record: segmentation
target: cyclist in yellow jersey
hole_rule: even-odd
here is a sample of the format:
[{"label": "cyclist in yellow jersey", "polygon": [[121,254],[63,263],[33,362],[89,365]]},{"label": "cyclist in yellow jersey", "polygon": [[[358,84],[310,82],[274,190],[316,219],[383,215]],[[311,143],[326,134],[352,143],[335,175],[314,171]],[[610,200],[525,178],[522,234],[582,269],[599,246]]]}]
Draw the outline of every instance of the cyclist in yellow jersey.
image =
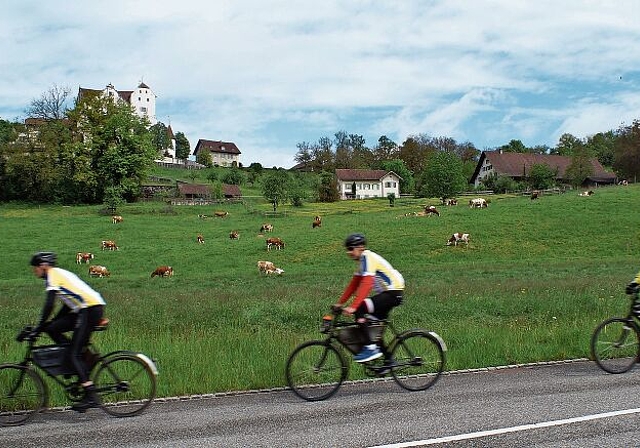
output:
[{"label": "cyclist in yellow jersey", "polygon": [[[45,280],[46,298],[39,323],[33,332],[37,334],[45,331],[57,344],[69,344],[69,357],[77,373],[81,385],[85,390],[85,396],[83,400],[73,405],[72,409],[81,412],[100,404],[93,384],[88,375],[89,368],[83,358],[82,353],[89,341],[92,330],[102,319],[106,303],[100,294],[73,273],[55,266],[57,258],[56,254],[52,252],[37,252],[31,259],[30,263],[36,276]],[[57,298],[63,303],[54,318],[48,321],[54,307]],[[71,339],[65,336],[65,332],[73,332]]]},{"label": "cyclist in yellow jersey", "polygon": [[[368,362],[384,355],[379,346],[371,340],[367,326],[368,321],[365,315],[371,315],[379,319],[386,319],[391,309],[402,303],[405,284],[403,276],[384,258],[366,248],[366,237],[362,234],[356,233],[348,236],[344,243],[348,256],[358,264],[358,268],[338,301],[333,307],[342,309],[343,313],[354,316],[361,329],[365,342],[363,349],[353,357],[355,362]],[[352,303],[343,309],[343,305],[354,295]],[[391,361],[387,355],[387,360]],[[369,297],[370,293],[374,294]]]}]

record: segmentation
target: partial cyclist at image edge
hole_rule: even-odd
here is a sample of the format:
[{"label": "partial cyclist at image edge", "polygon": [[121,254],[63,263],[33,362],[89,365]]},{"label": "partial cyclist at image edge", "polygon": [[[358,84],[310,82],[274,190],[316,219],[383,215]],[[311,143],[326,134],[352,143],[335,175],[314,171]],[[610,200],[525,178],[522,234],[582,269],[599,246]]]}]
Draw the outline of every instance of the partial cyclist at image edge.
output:
[{"label": "partial cyclist at image edge", "polygon": [[[631,282],[626,286],[625,291],[629,295],[638,293],[640,290],[640,270]],[[633,311],[636,316],[640,317],[640,303],[636,300],[633,305]]]},{"label": "partial cyclist at image edge", "polygon": [[[346,238],[344,244],[348,256],[357,263],[357,269],[334,308],[341,309],[344,314],[353,315],[359,327],[365,343],[361,351],[354,356],[354,361],[361,363],[367,362],[384,356],[389,362],[393,362],[383,345],[379,346],[372,340],[368,329],[369,321],[366,316],[370,315],[378,319],[386,319],[392,309],[402,303],[405,284],[403,276],[383,257],[367,248],[367,241],[363,233],[353,233]],[[352,296],[353,300],[349,306],[343,307]]]},{"label": "partial cyclist at image edge", "polygon": [[[37,277],[45,280],[46,299],[43,306],[39,323],[33,331],[36,335],[43,332],[47,333],[57,345],[68,345],[69,358],[85,392],[83,400],[73,405],[72,409],[83,412],[92,407],[98,407],[100,403],[93,383],[89,377],[89,368],[83,357],[83,351],[90,341],[91,333],[101,320],[103,316],[106,303],[103,297],[75,274],[62,268],[56,267],[57,255],[53,252],[38,252],[32,256],[30,263],[34,273]],[[52,319],[48,321],[57,300],[61,301],[61,307],[57,313]],[[71,339],[64,335],[68,332],[72,332]]]}]

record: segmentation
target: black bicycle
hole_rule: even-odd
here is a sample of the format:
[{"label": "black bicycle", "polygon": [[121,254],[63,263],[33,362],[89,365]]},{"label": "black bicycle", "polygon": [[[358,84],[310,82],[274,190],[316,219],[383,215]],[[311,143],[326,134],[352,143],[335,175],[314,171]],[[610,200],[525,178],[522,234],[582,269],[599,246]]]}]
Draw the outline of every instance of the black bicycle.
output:
[{"label": "black bicycle", "polygon": [[[335,394],[348,375],[348,365],[343,348],[352,354],[358,353],[364,345],[363,336],[360,327],[352,321],[341,318],[341,311],[334,310],[331,315],[324,316],[321,328],[321,332],[327,335],[325,339],[308,341],[296,347],[289,357],[286,364],[286,380],[288,385],[297,396],[308,401],[318,401],[326,399]],[[437,381],[444,369],[446,346],[442,338],[434,332],[421,329],[412,329],[399,333],[389,319],[381,320],[372,318],[369,324],[370,339],[380,345],[385,356],[362,364],[368,377],[383,377],[390,374],[398,385],[407,390],[414,391],[426,390]]]},{"label": "black bicycle", "polygon": [[591,341],[591,353],[598,366],[606,372],[616,374],[629,371],[640,358],[640,329],[637,317],[634,312],[634,306],[640,307],[638,300],[638,292],[629,295],[631,302],[627,317],[613,317],[604,321],[595,329]]},{"label": "black bicycle", "polygon": [[[84,390],[81,386],[68,358],[69,345],[35,345],[38,337],[32,333],[33,327],[25,327],[17,337],[18,342],[27,342],[27,349],[23,360],[18,363],[0,364],[0,425],[7,426],[24,424],[47,406],[49,395],[47,386],[40,371],[60,385],[71,402],[78,402],[84,398]],[[144,354],[123,350],[111,352],[102,357],[94,344],[90,342],[83,355],[90,368],[90,376],[100,397],[102,410],[115,417],[126,417],[139,414],[151,404],[156,394],[156,377],[158,372],[155,363]],[[105,331],[108,325],[106,318],[94,331]]]}]

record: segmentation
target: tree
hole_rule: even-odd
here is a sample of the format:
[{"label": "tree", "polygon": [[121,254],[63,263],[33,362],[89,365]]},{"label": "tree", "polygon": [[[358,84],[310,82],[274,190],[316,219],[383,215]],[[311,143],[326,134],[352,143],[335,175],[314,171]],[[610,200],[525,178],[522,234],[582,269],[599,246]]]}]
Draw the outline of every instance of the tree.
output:
[{"label": "tree", "polygon": [[167,126],[163,122],[158,122],[149,128],[149,131],[151,135],[152,145],[156,150],[158,155],[163,156],[166,150],[171,147],[171,141],[169,137],[168,130]]},{"label": "tree", "polygon": [[225,170],[222,176],[222,182],[227,184],[234,185],[243,185],[246,181],[246,175],[238,168],[231,168]]},{"label": "tree", "polygon": [[556,170],[554,170],[545,164],[533,164],[530,169],[529,174],[527,178],[532,189],[547,189],[553,187],[555,183],[555,179],[558,174]]},{"label": "tree", "polygon": [[128,104],[121,102],[114,102],[107,98],[98,96],[87,98],[78,102],[73,110],[69,111],[70,128],[74,130],[73,139],[65,148],[71,153],[78,153],[90,160],[89,164],[90,173],[76,172],[78,180],[85,179],[91,183],[97,200],[102,202],[107,187],[114,187],[128,200],[134,199],[139,193],[139,187],[141,180],[145,179],[157,155],[148,130],[148,120],[137,116]]},{"label": "tree", "polygon": [[555,147],[551,150],[551,154],[555,154],[563,156],[571,156],[577,146],[582,145],[582,142],[576,137],[569,133],[563,133],[560,137],[558,142]]},{"label": "tree", "polygon": [[613,131],[609,131],[605,132],[601,132],[587,138],[586,145],[591,153],[595,154],[601,164],[606,167],[611,167],[613,164],[615,156],[615,152],[617,137]]},{"label": "tree", "polygon": [[571,164],[566,168],[565,176],[569,179],[572,186],[577,187],[581,185],[589,176],[593,175],[594,170],[591,161],[592,157],[590,152],[586,146],[582,144],[574,146]]},{"label": "tree", "polygon": [[176,147],[176,158],[180,160],[187,160],[190,154],[190,146],[189,142],[184,133],[180,132],[175,133]]},{"label": "tree", "polygon": [[620,177],[630,179],[636,179],[640,174],[640,120],[636,118],[631,125],[619,127],[617,138],[613,165]]},{"label": "tree", "polygon": [[45,92],[38,98],[31,101],[30,105],[26,108],[25,112],[28,117],[49,120],[60,120],[65,117],[68,110],[66,105],[70,92],[70,87],[60,87],[54,84],[49,90]]},{"label": "tree", "polygon": [[498,150],[505,152],[524,153],[528,152],[526,147],[521,140],[513,139],[507,144],[499,147]]},{"label": "tree", "polygon": [[211,153],[207,151],[199,151],[197,155],[196,156],[196,162],[209,168],[213,166],[213,163]]},{"label": "tree", "polygon": [[325,171],[321,173],[319,186],[318,187],[318,202],[336,202],[339,198],[339,192],[338,187],[337,180],[334,174]]},{"label": "tree", "polygon": [[384,135],[378,139],[378,145],[373,149],[374,159],[378,162],[394,159],[398,158],[398,145],[393,141]]},{"label": "tree", "polygon": [[447,199],[455,196],[466,188],[467,181],[463,174],[463,166],[462,162],[454,153],[448,152],[438,152],[430,158],[422,176],[422,184],[421,195],[428,197],[439,197],[444,203]]},{"label": "tree", "polygon": [[400,193],[413,193],[415,185],[413,174],[408,169],[403,161],[399,159],[395,159],[393,160],[385,161],[381,163],[381,168],[387,171],[392,171],[397,174],[401,177],[400,182]]},{"label": "tree", "polygon": [[263,197],[270,202],[273,206],[274,211],[277,211],[277,207],[281,204],[283,204],[288,200],[289,196],[290,181],[291,181],[289,173],[285,170],[281,169],[277,169],[262,177],[262,189]]}]

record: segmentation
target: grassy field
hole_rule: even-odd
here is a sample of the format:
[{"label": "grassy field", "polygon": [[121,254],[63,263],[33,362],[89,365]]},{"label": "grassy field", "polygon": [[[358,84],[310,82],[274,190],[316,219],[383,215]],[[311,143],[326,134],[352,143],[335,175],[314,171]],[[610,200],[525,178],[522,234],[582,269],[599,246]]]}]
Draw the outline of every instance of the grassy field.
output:
[{"label": "grassy field", "polygon": [[[0,260],[0,344],[3,362],[18,360],[24,348],[13,339],[19,328],[38,319],[44,296],[42,281],[34,277],[27,263],[33,251],[53,250],[59,253],[60,266],[76,272],[102,293],[108,302],[107,314],[112,323],[110,329],[94,338],[103,351],[115,349],[141,350],[156,359],[160,370],[159,395],[164,396],[284,386],[284,364],[290,351],[301,342],[318,336],[319,320],[347,284],[355,265],[345,255],[341,242],[348,233],[362,230],[370,241],[370,248],[382,254],[404,274],[407,284],[405,303],[393,313],[398,328],[424,327],[439,332],[449,347],[447,366],[449,370],[589,356],[589,339],[594,326],[608,316],[625,312],[628,303],[623,288],[640,267],[639,187],[599,188],[593,197],[578,197],[577,192],[545,196],[535,202],[521,196],[493,196],[488,209],[471,209],[464,205],[440,209],[441,217],[404,217],[405,213],[419,211],[424,204],[437,204],[436,200],[401,199],[391,208],[387,200],[347,201],[331,204],[308,204],[301,208],[286,208],[286,217],[265,219],[259,212],[271,209],[264,203],[205,206],[168,206],[162,203],[130,204],[118,209],[125,221],[117,226],[97,207],[77,207],[0,205],[0,232],[3,236],[3,256]],[[75,265],[75,252],[95,252],[94,263],[106,266],[112,273],[110,278],[88,278],[86,265]],[[267,252],[258,231],[263,222],[273,222],[274,234],[286,242],[285,250]],[[286,271],[283,276],[260,276],[256,267],[257,260],[270,260]],[[470,246],[445,247],[449,234],[458,231],[471,233]],[[165,264],[175,267],[173,278],[149,278],[156,266]],[[121,250],[105,253],[98,247],[102,239],[115,239]],[[198,219],[198,214],[213,214],[214,210],[228,210],[228,218]],[[323,215],[323,227],[312,230],[313,215]],[[229,231],[239,230],[240,240],[229,240]],[[195,243],[198,232],[206,237],[203,245]],[[354,364],[350,378],[363,375]]]}]

